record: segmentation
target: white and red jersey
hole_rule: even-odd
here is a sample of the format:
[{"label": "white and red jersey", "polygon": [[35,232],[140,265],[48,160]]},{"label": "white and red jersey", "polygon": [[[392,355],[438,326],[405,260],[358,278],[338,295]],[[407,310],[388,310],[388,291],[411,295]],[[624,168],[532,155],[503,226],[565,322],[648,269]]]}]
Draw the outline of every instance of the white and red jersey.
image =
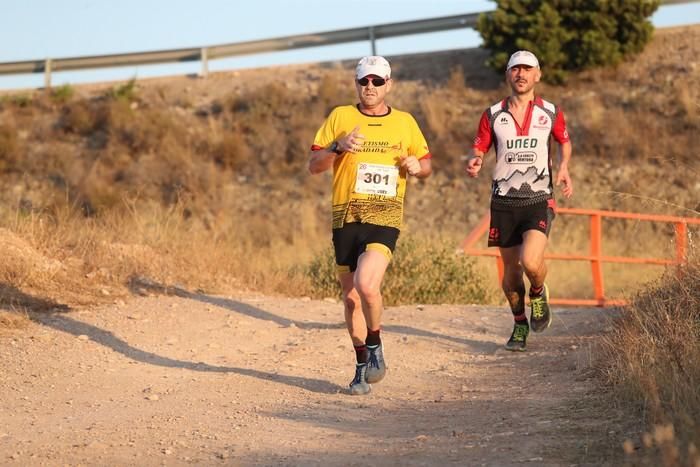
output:
[{"label": "white and red jersey", "polygon": [[539,97],[535,97],[529,104],[521,127],[509,111],[507,98],[493,105],[483,112],[479,125],[477,135],[474,140],[473,148],[486,153],[493,143],[496,153],[496,163],[492,177],[492,202],[514,205],[527,205],[552,198],[553,189],[551,171],[550,136],[561,144],[570,141],[563,112],[553,104]]}]

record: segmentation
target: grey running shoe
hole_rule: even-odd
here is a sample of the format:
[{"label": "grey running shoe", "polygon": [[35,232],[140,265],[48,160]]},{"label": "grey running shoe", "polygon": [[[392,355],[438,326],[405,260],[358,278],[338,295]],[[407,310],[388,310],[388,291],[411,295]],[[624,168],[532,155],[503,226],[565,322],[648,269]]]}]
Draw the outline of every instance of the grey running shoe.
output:
[{"label": "grey running shoe", "polygon": [[524,324],[515,323],[512,333],[508,341],[505,345],[505,349],[511,351],[526,351],[526,342],[529,332],[529,327],[526,321]]},{"label": "grey running shoe", "polygon": [[376,383],[382,380],[386,373],[387,369],[383,353],[383,345],[375,346],[367,346],[369,355],[367,374],[367,383]]},{"label": "grey running shoe", "polygon": [[534,332],[541,332],[547,329],[550,325],[552,321],[552,313],[548,304],[549,296],[548,288],[545,283],[541,295],[537,296],[530,296],[530,304],[531,312],[530,323]]},{"label": "grey running shoe", "polygon": [[363,395],[367,394],[371,391],[371,387],[368,383],[366,377],[368,367],[368,363],[358,363],[356,366],[356,371],[355,376],[353,380],[349,385],[350,389],[350,394],[355,395]]}]

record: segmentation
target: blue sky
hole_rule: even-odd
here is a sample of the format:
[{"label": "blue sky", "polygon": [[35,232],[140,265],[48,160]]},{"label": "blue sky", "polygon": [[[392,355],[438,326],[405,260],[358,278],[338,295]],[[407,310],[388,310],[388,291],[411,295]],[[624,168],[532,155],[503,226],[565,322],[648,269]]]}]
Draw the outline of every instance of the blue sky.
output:
[{"label": "blue sky", "polygon": [[[3,4],[4,27],[0,31],[0,39],[5,46],[0,49],[0,62],[5,62],[147,51],[223,44],[308,33],[491,10],[495,8],[495,2],[478,0],[373,0],[354,2],[327,0],[254,0],[234,1],[212,0],[122,0],[118,2],[103,0],[23,0]],[[370,53],[369,41],[316,48],[255,55],[210,61],[210,71],[285,64],[356,58]],[[460,30],[381,40],[377,42],[378,54],[392,55],[479,46],[479,34],[470,29]],[[87,71],[55,73],[52,81],[54,85],[148,77],[152,76],[195,73],[200,70],[200,63],[114,68]],[[700,3],[661,6],[651,20],[658,27],[700,23]],[[10,89],[39,87],[43,85],[43,74],[0,76],[0,89]]]}]

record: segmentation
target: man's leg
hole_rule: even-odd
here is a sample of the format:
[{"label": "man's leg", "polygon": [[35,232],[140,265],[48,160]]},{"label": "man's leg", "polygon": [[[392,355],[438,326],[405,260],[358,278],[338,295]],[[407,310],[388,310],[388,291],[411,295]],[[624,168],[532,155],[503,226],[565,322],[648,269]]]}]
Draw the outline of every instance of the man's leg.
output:
[{"label": "man's leg", "polygon": [[366,376],[368,357],[368,352],[365,341],[367,336],[367,326],[363,312],[360,297],[354,285],[354,272],[344,272],[338,274],[338,278],[341,285],[344,305],[344,310],[346,326],[352,341],[356,356],[356,370],[354,379],[350,384],[350,392],[354,395],[360,395],[369,393],[371,389],[370,385],[366,382]]},{"label": "man's leg", "polygon": [[548,328],[552,320],[552,316],[548,301],[548,291],[545,282],[547,271],[544,255],[548,240],[547,235],[541,231],[535,230],[529,230],[523,233],[523,241],[520,261],[531,285],[529,291],[531,311],[531,323],[533,331],[540,332]]},{"label": "man's leg", "polygon": [[520,263],[521,245],[505,248],[499,248],[504,264],[504,275],[502,283],[502,289],[510,306],[514,319],[514,326],[513,331],[505,347],[507,350],[516,351],[524,351],[526,348],[526,342],[529,331],[529,327],[525,310],[525,286],[523,278],[523,269]]},{"label": "man's leg", "polygon": [[367,336],[367,324],[363,312],[360,296],[355,288],[353,272],[345,272],[338,275],[342,290],[342,295],[344,304],[345,320],[348,331],[354,346],[365,345],[365,341]]},{"label": "man's leg", "polygon": [[366,324],[367,332],[366,344],[369,354],[368,359],[367,382],[372,383],[378,382],[384,377],[386,370],[380,336],[381,322],[383,307],[383,301],[381,293],[381,285],[388,265],[391,252],[374,244],[375,248],[368,248],[359,258],[354,283],[360,298]]}]

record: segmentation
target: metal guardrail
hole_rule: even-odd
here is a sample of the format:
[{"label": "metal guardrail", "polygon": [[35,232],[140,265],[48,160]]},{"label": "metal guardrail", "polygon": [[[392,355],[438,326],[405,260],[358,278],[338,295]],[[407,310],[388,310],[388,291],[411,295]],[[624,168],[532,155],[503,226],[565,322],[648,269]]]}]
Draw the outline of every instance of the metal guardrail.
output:
[{"label": "metal guardrail", "polygon": [[[56,58],[0,63],[0,75],[44,73],[44,83],[46,88],[51,88],[51,72],[126,66],[201,61],[201,76],[208,75],[208,60],[253,54],[331,45],[369,40],[371,44],[372,54],[376,54],[376,40],[394,37],[464,28],[474,28],[480,14],[489,12],[479,12],[418,20],[400,22],[276,38],[218,45],[157,51],[65,58]],[[700,0],[664,0],[661,4],[675,4],[696,2]]]},{"label": "metal guardrail", "polygon": [[0,75],[34,73],[45,73],[45,87],[51,87],[51,72],[77,70],[98,68],[198,61],[202,62],[202,76],[208,75],[208,61],[214,59],[268,52],[314,47],[369,40],[372,45],[372,53],[376,55],[376,40],[407,35],[448,30],[475,26],[480,13],[472,13],[405,22],[401,22],[316,33],[290,36],[272,39],[259,40],[195,48],[189,48],[159,51],[65,58],[0,63]]}]

